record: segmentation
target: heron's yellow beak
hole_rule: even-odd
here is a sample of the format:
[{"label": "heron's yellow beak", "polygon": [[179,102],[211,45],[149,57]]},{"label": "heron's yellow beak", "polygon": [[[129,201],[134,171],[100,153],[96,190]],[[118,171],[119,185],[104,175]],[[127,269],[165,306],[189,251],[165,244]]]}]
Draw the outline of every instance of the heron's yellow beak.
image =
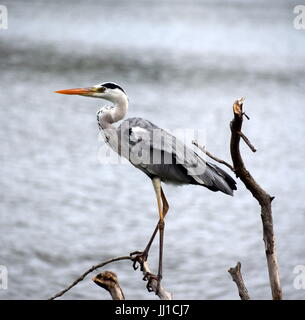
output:
[{"label": "heron's yellow beak", "polygon": [[71,95],[80,95],[89,96],[96,92],[98,90],[94,87],[91,87],[87,88],[79,88],[67,89],[56,91],[53,92],[57,93]]}]

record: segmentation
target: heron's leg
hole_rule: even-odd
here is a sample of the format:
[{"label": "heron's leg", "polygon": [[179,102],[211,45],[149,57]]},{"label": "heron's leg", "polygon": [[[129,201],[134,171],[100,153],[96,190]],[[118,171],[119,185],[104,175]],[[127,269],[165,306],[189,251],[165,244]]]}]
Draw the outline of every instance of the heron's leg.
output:
[{"label": "heron's leg", "polygon": [[[149,251],[156,235],[159,229],[159,222],[158,222],[152,235],[150,239],[143,252],[139,251],[132,252],[130,255],[138,255],[139,258],[142,258],[143,261],[146,261],[148,256]],[[169,209],[169,205],[163,191],[162,186],[161,189],[161,193],[163,212],[163,219],[167,213]],[[138,259],[135,259],[134,268],[137,268],[136,265]]]},{"label": "heron's leg", "polygon": [[[162,186],[161,188],[161,197],[162,201],[163,219],[164,219],[169,209],[169,206],[166,198],[163,191]],[[154,231],[146,247],[143,252],[144,253],[146,253],[146,258],[148,255],[148,253],[155,237],[159,229],[159,225],[160,219],[156,226]]]},{"label": "heron's leg", "polygon": [[169,205],[167,200],[164,194],[162,187],[161,188],[161,193],[163,208],[163,218],[165,218],[165,216],[167,213],[169,209]]},{"label": "heron's leg", "polygon": [[[158,283],[158,287],[160,284],[160,282],[162,278],[162,272],[163,252],[163,248],[164,228],[164,218],[162,200],[162,193],[161,182],[160,178],[153,178],[152,180],[157,199],[158,208],[159,214],[159,219],[158,226],[160,239],[159,237],[159,264],[157,277]],[[165,200],[165,204],[166,202],[168,207],[168,204]],[[165,197],[163,193],[164,199]]]}]

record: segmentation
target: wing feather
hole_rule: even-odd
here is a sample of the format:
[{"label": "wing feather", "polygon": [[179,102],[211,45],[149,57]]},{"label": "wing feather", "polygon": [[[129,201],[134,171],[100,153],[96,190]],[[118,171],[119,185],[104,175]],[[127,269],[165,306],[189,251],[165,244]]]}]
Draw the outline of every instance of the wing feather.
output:
[{"label": "wing feather", "polygon": [[214,191],[219,191],[232,195],[234,190],[236,190],[235,182],[226,172],[215,165],[205,161],[195,152],[174,136],[150,122],[141,118],[131,118],[124,121],[118,129],[123,131],[123,137],[125,137],[129,147],[129,161],[150,176],[158,176],[163,180],[178,183],[190,183],[203,185]]}]

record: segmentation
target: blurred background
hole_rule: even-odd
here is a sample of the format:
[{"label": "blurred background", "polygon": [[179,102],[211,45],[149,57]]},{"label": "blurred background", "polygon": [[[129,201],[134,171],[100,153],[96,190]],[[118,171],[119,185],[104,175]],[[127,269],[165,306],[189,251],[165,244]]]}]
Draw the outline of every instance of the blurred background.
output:
[{"label": "blurred background", "polygon": [[[92,85],[106,81],[116,81],[127,91],[130,101],[129,116],[143,117],[166,129],[188,128],[206,130],[207,146],[210,152],[226,160],[230,160],[229,150],[231,107],[236,98],[246,96],[245,110],[252,120],[244,122],[244,131],[258,150],[254,155],[245,145],[242,150],[246,165],[260,184],[274,197],[274,222],[283,291],[285,299],[304,299],[305,291],[294,289],[294,266],[305,264],[304,142],[305,124],[305,30],[296,30],[293,26],[295,2],[285,0],[263,1],[221,0],[197,1],[164,0],[112,1],[1,1],[8,9],[8,30],[0,30],[0,146],[0,264],[8,268],[8,290],[0,290],[0,299],[46,299],[69,284],[90,266],[106,259],[143,249],[150,236],[158,217],[154,192],[149,179],[130,165],[102,165],[97,156],[100,145],[95,113],[105,102],[101,100],[55,95],[54,90]],[[259,206],[239,180],[235,198],[194,186],[180,187],[164,186],[171,207],[166,222],[163,285],[178,299],[238,299],[237,290],[228,273],[228,268],[241,261],[243,275],[251,297],[255,299],[271,298],[265,257]],[[129,263],[119,262],[106,268],[117,272],[127,299],[157,299],[148,293],[138,271],[134,272]],[[64,299],[108,299],[109,295],[94,284],[89,277],[65,295]],[[157,248],[155,244],[150,257],[152,271],[157,269]]]}]

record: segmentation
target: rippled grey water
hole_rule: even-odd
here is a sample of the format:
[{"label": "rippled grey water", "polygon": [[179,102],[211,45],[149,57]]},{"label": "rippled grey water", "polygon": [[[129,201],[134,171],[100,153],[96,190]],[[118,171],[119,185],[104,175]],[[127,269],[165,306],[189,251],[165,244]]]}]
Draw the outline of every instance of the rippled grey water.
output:
[{"label": "rippled grey water", "polygon": [[[104,81],[119,82],[128,93],[130,100],[129,115],[145,117],[163,128],[197,128],[206,130],[208,150],[219,156],[229,160],[229,122],[232,118],[231,105],[237,97],[246,96],[245,110],[252,120],[245,122],[245,131],[259,151],[255,155],[243,146],[244,159],[258,181],[276,198],[274,202],[274,219],[284,296],[289,299],[304,299],[304,291],[293,288],[293,267],[305,264],[304,229],[305,222],[304,183],[305,89],[305,31],[293,29],[293,1],[176,1],[54,1],[42,2],[34,1],[7,1],[9,29],[0,31],[1,88],[0,93],[0,208],[1,212],[0,235],[0,265],[6,265],[9,273],[8,290],[0,290],[1,299],[44,299],[66,286],[88,267],[102,260],[143,248],[157,219],[155,199],[151,184],[145,175],[128,165],[102,165],[97,158],[99,144],[95,113],[104,101],[56,95],[51,92],[57,89],[90,85]],[[166,225],[165,246],[164,284],[176,299],[238,299],[236,289],[227,272],[228,268],[241,260],[245,280],[252,298],[263,299],[270,298],[259,209],[240,181],[234,198],[198,187],[164,187],[171,206]],[[127,299],[155,299],[153,295],[146,292],[137,272],[133,272],[130,265],[122,262],[111,267],[119,276]],[[108,299],[108,294],[87,280],[65,295],[70,299]],[[157,250],[154,246],[151,257],[152,267],[156,268]]]}]

